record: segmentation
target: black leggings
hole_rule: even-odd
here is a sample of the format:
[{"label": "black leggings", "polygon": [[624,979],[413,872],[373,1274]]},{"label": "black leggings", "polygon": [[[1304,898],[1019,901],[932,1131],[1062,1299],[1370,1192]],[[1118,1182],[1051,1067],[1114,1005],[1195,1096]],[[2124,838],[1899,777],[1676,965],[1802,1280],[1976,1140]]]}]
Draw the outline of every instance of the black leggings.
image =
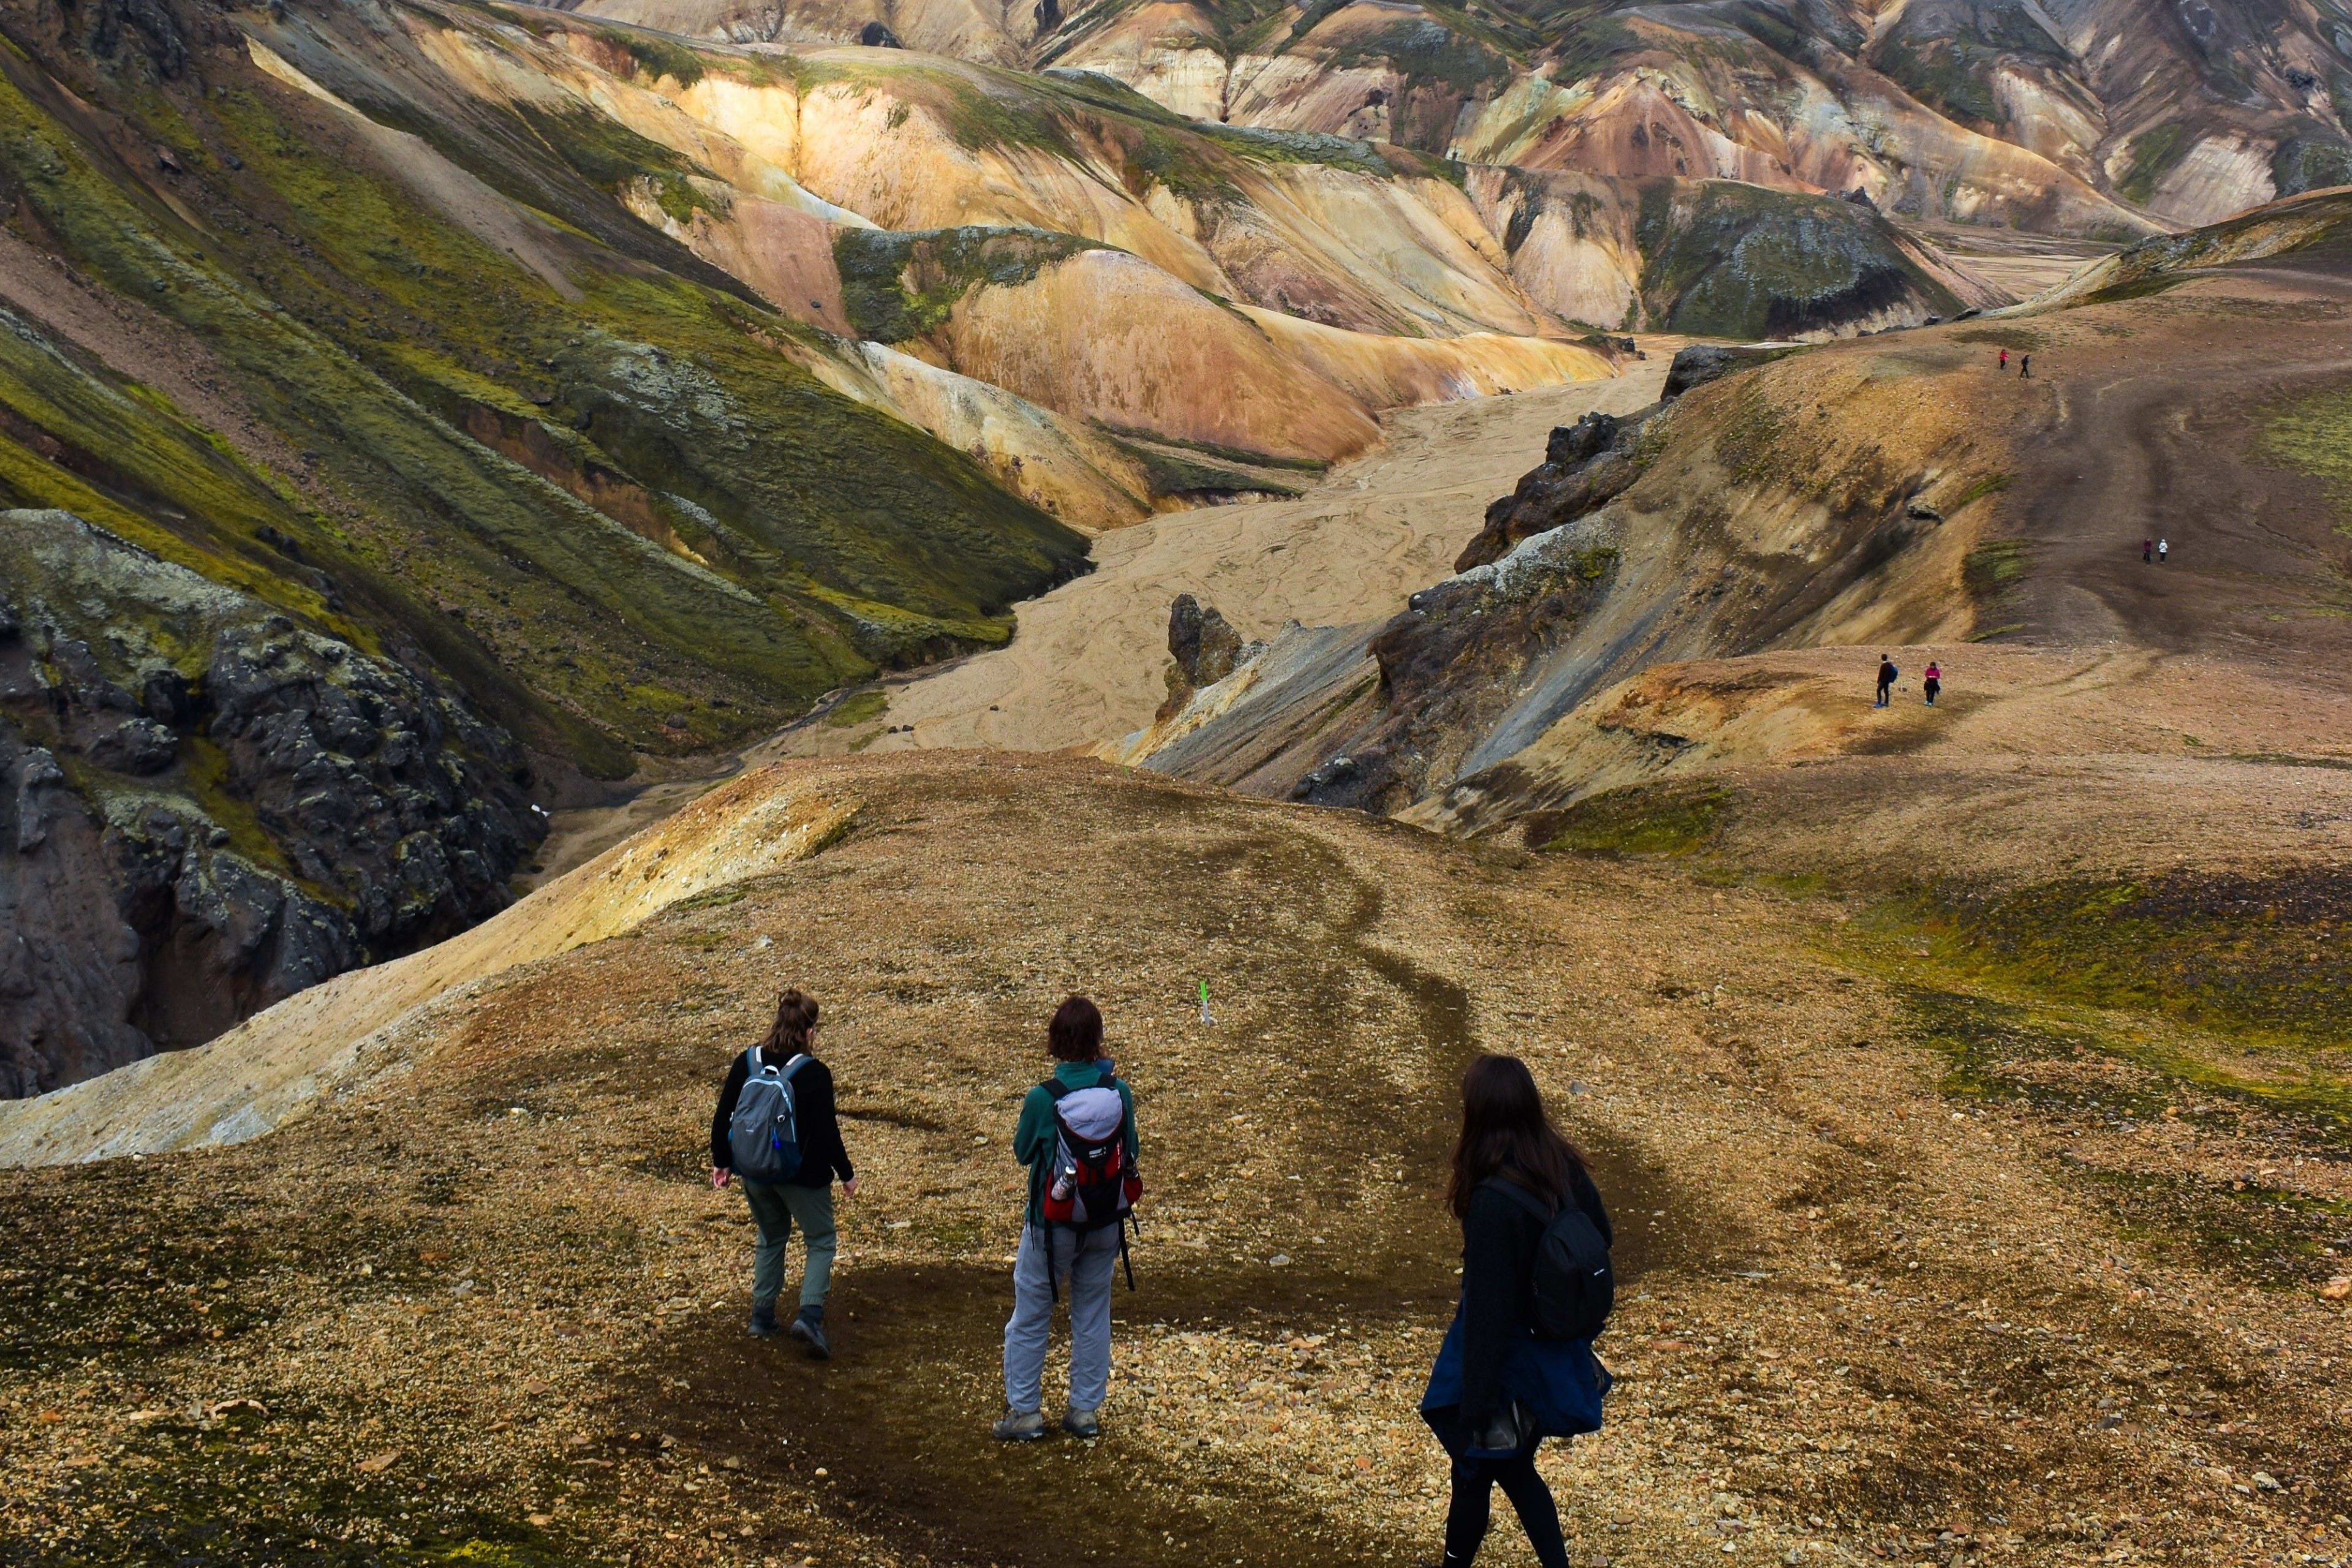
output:
[{"label": "black leggings", "polygon": [[1542,1568],[1568,1568],[1568,1555],[1553,1497],[1536,1470],[1532,1448],[1523,1455],[1494,1458],[1457,1458],[1453,1462],[1451,1502],[1445,1528],[1444,1568],[1469,1568],[1482,1543],[1489,1525],[1491,1488],[1498,1482],[1516,1510]]}]

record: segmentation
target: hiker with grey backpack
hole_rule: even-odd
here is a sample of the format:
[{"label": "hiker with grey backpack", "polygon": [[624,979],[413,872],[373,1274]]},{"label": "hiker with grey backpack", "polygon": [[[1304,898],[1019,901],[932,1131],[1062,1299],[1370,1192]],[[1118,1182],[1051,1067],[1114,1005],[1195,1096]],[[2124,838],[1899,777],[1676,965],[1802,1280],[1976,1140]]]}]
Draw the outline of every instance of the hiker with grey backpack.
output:
[{"label": "hiker with grey backpack", "polygon": [[802,1232],[805,1255],[798,1313],[784,1331],[803,1343],[811,1359],[828,1360],[831,1349],[823,1324],[837,1244],[831,1184],[837,1175],[846,1195],[855,1196],[858,1184],[839,1131],[833,1077],[813,1052],[819,1022],[819,1005],[796,989],[784,990],[766,1037],[736,1058],[721,1089],[710,1128],[711,1184],[718,1189],[739,1178],[757,1229],[750,1333],[764,1338],[779,1333],[775,1306],[783,1283],[786,1245],[795,1223]]},{"label": "hiker with grey backpack", "polygon": [[1060,1427],[1082,1439],[1097,1436],[1110,1372],[1111,1297],[1116,1267],[1126,1256],[1126,1235],[1140,1189],[1132,1093],[1102,1054],[1103,1021],[1095,1003],[1075,994],[1062,1002],[1047,1026],[1047,1048],[1056,1064],[1053,1074],[1024,1097],[1013,1139],[1013,1156],[1029,1169],[1028,1207],[1013,1268],[1014,1308],[1004,1332],[1003,1370],[1006,1412],[992,1426],[993,1436],[1011,1442],[1043,1438],[1050,1429],[1042,1409],[1042,1382],[1054,1308],[1067,1282],[1071,1343],[1068,1403]]},{"label": "hiker with grey backpack", "polygon": [[1464,1235],[1462,1292],[1422,1402],[1422,1414],[1451,1459],[1452,1489],[1441,1568],[1469,1568],[1487,1533],[1492,1488],[1500,1485],[1517,1514],[1542,1568],[1568,1568],[1569,1559],[1555,1502],[1534,1463],[1541,1440],[1598,1431],[1611,1379],[1591,1349],[1615,1300],[1610,1220],[1580,1152],[1551,1123],[1532,1075],[1518,1058],[1486,1054],[1472,1063],[1462,1081],[1463,1120],[1445,1195]]}]

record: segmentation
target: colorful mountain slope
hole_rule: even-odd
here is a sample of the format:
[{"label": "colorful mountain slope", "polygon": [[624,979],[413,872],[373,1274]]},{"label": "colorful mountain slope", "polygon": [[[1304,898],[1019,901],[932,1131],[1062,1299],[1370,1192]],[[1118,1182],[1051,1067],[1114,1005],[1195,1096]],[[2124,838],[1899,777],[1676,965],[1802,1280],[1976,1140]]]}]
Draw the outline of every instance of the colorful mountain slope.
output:
[{"label": "colorful mountain slope", "polygon": [[[1296,631],[1116,751],[1120,759],[1214,782],[1481,831],[1634,777],[1712,767],[1800,744],[1815,728],[1778,700],[1742,699],[1754,723],[1717,747],[1668,717],[1628,719],[1630,683],[1659,666],[1796,648],[1941,643],[2019,638],[2061,647],[2137,647],[2273,668],[2331,669],[2344,656],[2347,357],[2332,324],[2352,313],[2351,191],[2291,198],[2196,234],[2148,243],[2095,267],[2048,301],[1957,326],[1799,352],[1685,351],[1660,408],[1554,431],[1549,460],[1493,506],[1454,576],[1423,589],[1387,623]],[[2142,559],[2159,537],[2172,546],[2168,563]]]},{"label": "colorful mountain slope", "polygon": [[726,0],[585,0],[585,8],[682,32],[795,44],[878,37],[1001,65],[1071,65],[1118,78],[1185,115],[1237,124],[1371,137],[1483,163],[1624,177],[1732,178],[1811,193],[1863,191],[1886,210],[2124,237],[2149,225],[2209,223],[2260,201],[2352,180],[2352,17],[2332,0],[2231,0],[2177,6],[2156,0],[1927,0],[1811,4],[1557,5],[1537,0],[1471,5],[1246,0],[1111,0],[989,11],[955,0],[876,6],[810,0],[751,8]]}]

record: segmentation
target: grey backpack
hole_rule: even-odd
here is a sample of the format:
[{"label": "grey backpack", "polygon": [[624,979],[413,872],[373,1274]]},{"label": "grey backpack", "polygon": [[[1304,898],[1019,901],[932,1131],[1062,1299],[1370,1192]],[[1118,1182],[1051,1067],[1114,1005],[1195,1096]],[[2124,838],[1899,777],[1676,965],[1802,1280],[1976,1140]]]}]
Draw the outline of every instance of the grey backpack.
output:
[{"label": "grey backpack", "polygon": [[746,1052],[746,1078],[730,1121],[730,1145],[735,1174],[743,1179],[766,1184],[787,1183],[798,1174],[803,1162],[791,1077],[813,1058],[805,1054],[793,1055],[782,1068],[761,1061],[755,1047]]}]

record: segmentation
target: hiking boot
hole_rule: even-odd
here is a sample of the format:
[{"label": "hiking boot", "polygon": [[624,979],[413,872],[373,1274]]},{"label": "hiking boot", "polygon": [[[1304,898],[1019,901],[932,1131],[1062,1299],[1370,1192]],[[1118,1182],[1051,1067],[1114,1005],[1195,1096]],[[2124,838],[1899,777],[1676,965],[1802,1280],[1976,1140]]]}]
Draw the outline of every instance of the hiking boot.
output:
[{"label": "hiking boot", "polygon": [[1099,1436],[1100,1426],[1096,1409],[1083,1409],[1072,1405],[1067,1410],[1061,1423],[1062,1428],[1071,1435],[1081,1438],[1091,1439]]},{"label": "hiking boot", "polygon": [[1030,1441],[1044,1438],[1047,1434],[1047,1426],[1040,1411],[1016,1412],[1008,1408],[1006,1414],[992,1425],[992,1432],[996,1438],[1007,1441]]},{"label": "hiking boot", "polygon": [[804,1314],[794,1319],[788,1328],[789,1334],[805,1344],[809,1359],[822,1361],[830,1359],[830,1346],[819,1322]]},{"label": "hiking boot", "polygon": [[772,1298],[762,1300],[755,1298],[748,1329],[749,1333],[755,1337],[773,1337],[780,1331],[775,1314],[775,1300]]}]

